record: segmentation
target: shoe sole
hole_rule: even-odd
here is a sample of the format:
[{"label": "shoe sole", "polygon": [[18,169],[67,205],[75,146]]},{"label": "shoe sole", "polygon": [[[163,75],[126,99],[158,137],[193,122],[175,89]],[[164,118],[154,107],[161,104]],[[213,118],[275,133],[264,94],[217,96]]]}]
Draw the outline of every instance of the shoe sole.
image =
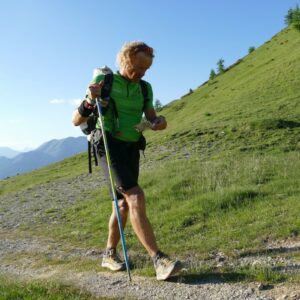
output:
[{"label": "shoe sole", "polygon": [[174,265],[173,269],[170,270],[170,272],[161,277],[159,276],[156,277],[158,281],[162,281],[166,280],[182,270],[183,268],[182,263],[180,261],[176,261]]},{"label": "shoe sole", "polygon": [[101,265],[102,267],[110,269],[112,271],[121,271],[125,270],[125,266],[123,266],[119,268],[115,268],[110,265],[111,264],[106,263],[102,263]]}]

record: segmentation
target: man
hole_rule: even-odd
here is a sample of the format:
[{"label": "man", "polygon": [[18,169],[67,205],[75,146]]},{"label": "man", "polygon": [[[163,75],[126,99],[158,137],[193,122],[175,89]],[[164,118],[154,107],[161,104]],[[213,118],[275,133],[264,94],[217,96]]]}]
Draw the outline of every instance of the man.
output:
[{"label": "man", "polygon": [[[104,116],[104,128],[107,133],[108,145],[115,182],[123,228],[126,223],[128,211],[133,228],[139,239],[153,260],[157,279],[164,280],[181,270],[181,265],[180,261],[173,261],[158,248],[153,230],[146,214],[144,192],[138,184],[139,166],[139,142],[142,135],[134,127],[141,122],[143,112],[147,120],[151,122],[153,131],[166,129],[167,123],[163,116],[157,116],[153,106],[153,95],[151,85],[146,82],[148,102],[145,102],[140,82],[147,70],[151,67],[154,56],[152,48],[142,42],[129,42],[124,45],[118,54],[117,59],[120,70],[114,74],[110,98],[108,108]],[[120,239],[120,235],[114,206],[109,222],[109,230],[106,253],[103,258],[102,266],[116,271],[125,269],[125,265],[116,254],[116,249]],[[100,97],[103,84],[104,75],[98,75],[90,85],[87,99],[83,102],[73,116],[73,124],[77,126],[86,121],[88,115],[94,111],[95,98]],[[100,142],[98,146],[98,153],[102,167],[107,172],[104,144]]]}]

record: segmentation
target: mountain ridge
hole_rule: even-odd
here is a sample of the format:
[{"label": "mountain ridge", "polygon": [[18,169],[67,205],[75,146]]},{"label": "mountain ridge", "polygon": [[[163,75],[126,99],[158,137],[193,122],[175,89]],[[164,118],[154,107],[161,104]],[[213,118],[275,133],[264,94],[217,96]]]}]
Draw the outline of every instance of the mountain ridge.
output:
[{"label": "mountain ridge", "polygon": [[0,157],[12,158],[21,153],[21,151],[18,151],[13,149],[9,147],[0,147]]},{"label": "mountain ridge", "polygon": [[84,151],[87,147],[86,137],[82,136],[83,137],[68,137],[64,139],[54,139],[44,143],[40,146],[34,150],[22,153],[19,154],[12,158],[0,157],[0,163],[1,167],[0,172],[0,180],[8,176],[12,176],[33,170],[64,159]]}]

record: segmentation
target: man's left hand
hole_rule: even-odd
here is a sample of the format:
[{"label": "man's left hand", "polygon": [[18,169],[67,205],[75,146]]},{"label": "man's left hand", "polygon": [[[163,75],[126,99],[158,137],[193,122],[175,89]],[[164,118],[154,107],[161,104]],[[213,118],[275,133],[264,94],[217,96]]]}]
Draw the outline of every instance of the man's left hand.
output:
[{"label": "man's left hand", "polygon": [[152,123],[152,129],[155,130],[162,130],[166,128],[167,127],[167,123],[165,117],[161,116],[158,116]]}]

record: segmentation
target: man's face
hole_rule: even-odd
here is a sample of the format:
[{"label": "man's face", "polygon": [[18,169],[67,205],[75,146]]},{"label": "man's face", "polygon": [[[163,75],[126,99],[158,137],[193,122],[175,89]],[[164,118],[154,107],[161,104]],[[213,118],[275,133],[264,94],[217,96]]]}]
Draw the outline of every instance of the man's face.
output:
[{"label": "man's face", "polygon": [[152,58],[148,56],[144,53],[142,52],[138,52],[132,59],[132,61],[125,68],[124,73],[125,77],[134,82],[138,82],[145,74],[146,72],[150,67],[152,63]]}]

